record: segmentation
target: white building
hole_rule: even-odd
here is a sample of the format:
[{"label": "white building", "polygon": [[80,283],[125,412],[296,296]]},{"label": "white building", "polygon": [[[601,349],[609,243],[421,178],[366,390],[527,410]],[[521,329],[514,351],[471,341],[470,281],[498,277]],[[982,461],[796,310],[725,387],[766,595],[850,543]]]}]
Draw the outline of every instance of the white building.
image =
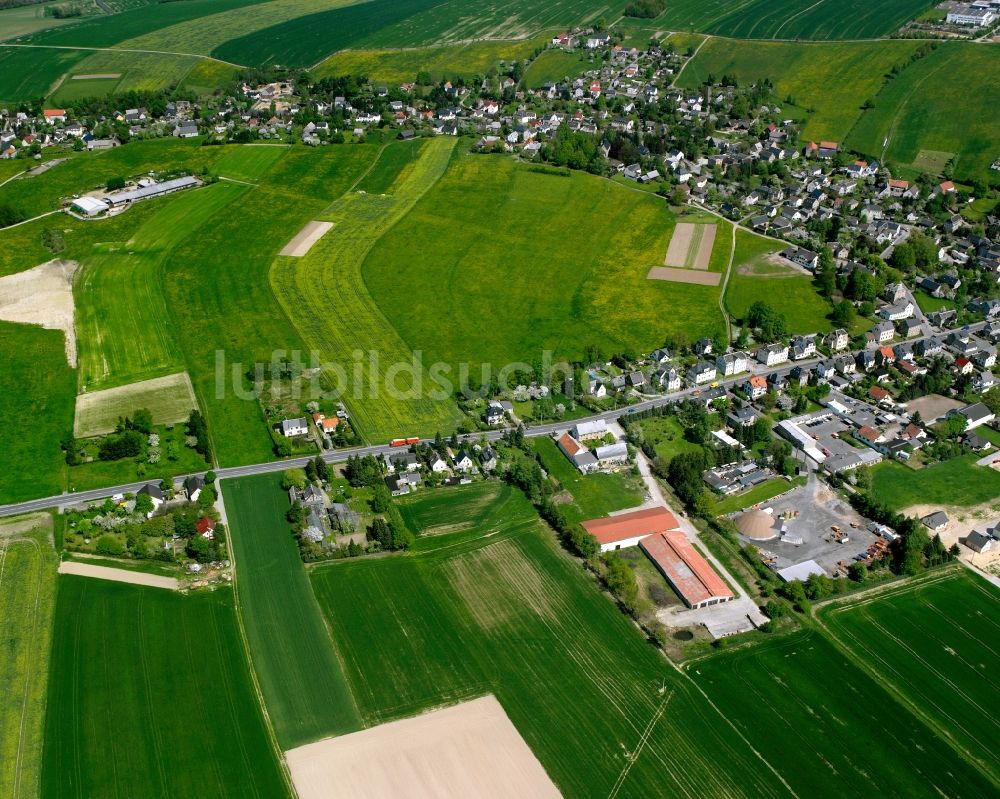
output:
[{"label": "white building", "polygon": [[294,419],[283,419],[280,425],[282,435],[289,438],[293,437],[306,435],[308,431],[307,419],[303,418],[298,418]]}]

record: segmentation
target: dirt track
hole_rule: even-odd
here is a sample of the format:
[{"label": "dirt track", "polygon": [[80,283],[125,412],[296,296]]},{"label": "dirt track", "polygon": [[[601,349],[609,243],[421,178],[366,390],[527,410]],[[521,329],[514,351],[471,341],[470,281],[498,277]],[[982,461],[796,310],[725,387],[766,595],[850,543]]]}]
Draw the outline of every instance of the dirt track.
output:
[{"label": "dirt track", "polygon": [[722,277],[721,273],[666,267],[652,267],[647,274],[647,279],[710,286],[718,286]]},{"label": "dirt track", "polygon": [[138,585],[176,590],[181,586],[177,579],[164,576],[145,573],[72,561],[65,561],[59,564],[58,573],[101,579]]},{"label": "dirt track", "polygon": [[68,363],[72,367],[77,366],[77,354],[74,321],[74,304],[72,290],[73,276],[79,266],[78,262],[55,259],[25,271],[0,278],[0,319],[12,322],[40,325],[48,329],[61,330],[65,336],[65,350]]},{"label": "dirt track", "polygon": [[321,221],[309,221],[299,232],[280,252],[281,256],[301,257],[305,256],[316,242],[321,238],[333,227],[333,223]]},{"label": "dirt track", "polygon": [[453,799],[555,799],[561,795],[505,713],[498,701],[491,695],[447,708],[299,747],[285,754],[299,799]]}]

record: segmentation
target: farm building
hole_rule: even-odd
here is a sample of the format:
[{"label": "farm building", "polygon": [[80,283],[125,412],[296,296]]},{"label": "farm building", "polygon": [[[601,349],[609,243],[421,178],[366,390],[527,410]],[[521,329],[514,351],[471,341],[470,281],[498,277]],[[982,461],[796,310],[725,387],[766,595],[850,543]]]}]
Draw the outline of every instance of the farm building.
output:
[{"label": "farm building", "polygon": [[671,530],[643,538],[638,544],[650,558],[688,607],[694,609],[714,605],[734,599],[734,594],[705,559],[691,544],[681,530]]},{"label": "farm building", "polygon": [[86,217],[92,217],[106,212],[110,209],[108,203],[102,200],[93,197],[83,196],[72,201],[71,207]]},{"label": "farm building", "polygon": [[778,576],[785,582],[790,582],[795,580],[804,581],[814,574],[822,576],[826,574],[825,570],[814,560],[807,560],[777,571]]},{"label": "farm building", "polygon": [[127,191],[107,195],[104,200],[113,207],[121,207],[127,204],[165,195],[173,192],[200,185],[199,181],[195,177],[185,176],[179,178],[151,184]]},{"label": "farm building", "polygon": [[565,432],[557,441],[557,445],[562,452],[574,465],[580,472],[585,474],[596,470],[599,464],[596,456],[569,433]]},{"label": "farm building", "polygon": [[679,530],[679,524],[675,516],[663,506],[646,509],[582,522],[583,527],[597,539],[602,552],[635,546],[645,537],[673,530]]}]

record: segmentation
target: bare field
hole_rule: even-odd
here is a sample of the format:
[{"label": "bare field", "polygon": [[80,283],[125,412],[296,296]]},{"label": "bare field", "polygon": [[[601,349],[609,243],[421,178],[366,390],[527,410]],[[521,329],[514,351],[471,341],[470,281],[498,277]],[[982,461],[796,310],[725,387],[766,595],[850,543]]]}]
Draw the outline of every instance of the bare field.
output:
[{"label": "bare field", "polygon": [[119,417],[131,415],[136,409],[145,408],[151,412],[154,424],[170,425],[187,420],[191,410],[199,407],[187,371],[98,391],[77,395],[74,422],[74,435],[79,439],[111,433],[116,427]]},{"label": "bare field", "polygon": [[556,799],[560,794],[495,697],[488,696],[343,736],[319,741],[286,752],[286,758],[299,799],[419,799]]},{"label": "bare field", "polygon": [[906,402],[906,408],[910,413],[919,412],[925,423],[930,423],[942,418],[950,411],[964,406],[961,401],[936,394],[931,394]]},{"label": "bare field", "polygon": [[708,269],[716,234],[717,226],[713,224],[700,224],[685,222],[679,222],[676,226],[667,249],[664,261],[664,266],[671,267],[691,268],[704,271]]},{"label": "bare field", "polygon": [[327,233],[333,226],[333,222],[321,221],[310,221],[299,232],[280,252],[281,256],[302,257],[306,255],[315,243]]},{"label": "bare field", "polygon": [[177,579],[164,576],[72,561],[63,561],[58,568],[58,573],[132,584],[148,587],[162,588],[177,591],[180,585]]},{"label": "bare field", "polygon": [[16,323],[35,324],[47,329],[61,330],[64,334],[67,361],[71,367],[77,366],[77,354],[74,321],[75,317],[72,287],[73,277],[79,265],[77,262],[54,259],[22,272],[0,278],[0,319]]},{"label": "bare field", "polygon": [[718,286],[723,274],[713,272],[690,270],[681,268],[663,267],[651,267],[647,275],[647,279],[710,286]]},{"label": "bare field", "polygon": [[117,79],[121,77],[122,73],[89,73],[85,74],[75,74],[69,77],[72,80],[92,80]]}]

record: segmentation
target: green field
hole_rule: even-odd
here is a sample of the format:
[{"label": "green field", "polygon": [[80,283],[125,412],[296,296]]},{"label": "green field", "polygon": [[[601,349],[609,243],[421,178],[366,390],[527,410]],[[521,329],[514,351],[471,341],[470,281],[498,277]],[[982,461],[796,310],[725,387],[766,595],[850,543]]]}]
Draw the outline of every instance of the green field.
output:
[{"label": "green field", "polygon": [[546,472],[560,484],[563,490],[569,493],[567,500],[561,507],[572,522],[600,517],[612,512],[640,505],[644,499],[645,488],[640,478],[625,474],[598,474],[582,475],[562,453],[551,438],[546,436],[535,439],[534,446],[540,457]]},{"label": "green field", "polygon": [[944,43],[932,53],[909,67],[875,97],[875,108],[864,113],[845,143],[850,147],[907,168],[941,170],[940,161],[934,164],[921,163],[921,152],[935,151],[958,154],[954,172],[957,178],[987,178],[996,174],[989,169],[991,163],[1000,153],[1000,131],[989,114],[984,115],[981,109],[1000,106],[1000,83],[997,79],[997,47],[965,43]]},{"label": "green field", "polygon": [[863,0],[822,0],[807,4],[793,0],[744,0],[736,4],[729,0],[677,0],[668,5],[667,11],[658,21],[664,28],[674,30],[693,30],[736,38],[763,39],[811,39],[822,40],[875,38],[890,34],[930,5],[926,0],[885,0],[876,4]]},{"label": "green field", "polygon": [[710,39],[698,52],[697,56],[688,63],[678,81],[678,85],[696,89],[712,74],[718,81],[725,74],[735,76],[743,85],[765,78],[770,79],[780,100],[791,98],[797,107],[811,110],[802,131],[803,139],[843,141],[862,113],[861,104],[878,94],[892,65],[905,63],[921,43],[917,41],[810,43],[788,43]]},{"label": "green field", "polygon": [[236,67],[208,58],[204,58],[195,65],[185,76],[180,85],[180,89],[192,91],[198,94],[209,94],[234,82],[239,71]]},{"label": "green field", "polygon": [[183,370],[182,356],[170,319],[162,288],[165,276],[164,265],[173,249],[192,236],[215,215],[238,198],[247,188],[238,184],[221,182],[155,201],[162,206],[128,241],[106,245],[104,251],[85,260],[82,272],[74,286],[79,357],[79,380],[81,390],[95,390],[160,376]]},{"label": "green field", "polygon": [[886,461],[873,467],[873,491],[879,499],[893,509],[898,511],[917,504],[937,504],[969,507],[989,501],[1000,496],[1000,474],[995,470],[974,465],[979,455],[969,454],[919,469],[913,469],[894,461]]},{"label": "green field", "polygon": [[[622,796],[774,796],[786,794],[772,772],[655,649],[649,646],[574,560],[558,550],[551,531],[508,502],[486,525],[446,539],[417,539],[432,546],[416,554],[340,561],[311,571],[312,582],[342,656],[366,726],[492,692],[565,797]],[[411,502],[436,506],[432,511],[411,507],[410,514],[440,517],[436,492],[426,491]],[[463,491],[477,491],[471,486],[453,492],[457,509],[464,506]]]},{"label": "green field", "polygon": [[662,263],[675,219],[662,199],[580,173],[548,174],[503,157],[468,154],[455,159],[444,176],[401,222],[382,236],[364,264],[364,279],[375,301],[411,349],[423,350],[425,362],[441,361],[456,370],[459,363],[492,365],[494,372],[513,361],[539,361],[546,349],[558,357],[580,358],[586,345],[597,342],[606,353],[632,347],[641,352],[659,346],[668,332],[682,330],[689,336],[712,335],[721,328],[717,288],[647,280],[648,267]]},{"label": "green field", "polygon": [[[360,728],[358,709],[318,607],[285,516],[288,506],[288,495],[280,489],[280,476],[274,474],[223,481],[221,486],[230,525],[240,613],[244,623],[253,665],[263,693],[264,703],[282,749],[287,750],[322,737],[349,732]],[[334,616],[368,612],[365,606],[352,602],[334,609]]]},{"label": "green field", "polygon": [[765,301],[783,314],[789,334],[802,334],[830,331],[834,325],[825,317],[831,312],[831,305],[816,292],[811,277],[792,267],[783,268],[768,260],[767,254],[779,251],[784,246],[779,242],[764,238],[743,230],[737,230],[736,247],[731,274],[726,293],[726,306],[730,314],[740,320],[755,301]]},{"label": "green field", "polygon": [[994,794],[997,788],[898,703],[884,689],[818,633],[810,630],[767,640],[748,647],[696,661],[686,669],[722,713],[753,741],[754,748],[773,763],[780,763],[781,774],[798,796],[929,796],[974,797]]},{"label": "green field", "polygon": [[85,99],[103,97],[115,92],[120,82],[120,77],[109,78],[85,78],[75,79],[67,78],[53,94],[48,99],[53,105],[64,106],[71,106],[74,102]]},{"label": "green field", "polygon": [[5,398],[0,408],[0,502],[6,503],[61,493],[64,487],[65,466],[59,443],[72,428],[75,391],[75,374],[66,361],[63,332],[34,326],[0,322],[0,349],[4,354],[4,368],[0,369],[0,394]]},{"label": "green field", "polygon": [[3,644],[0,648],[0,682],[4,687],[0,700],[0,794],[7,797],[38,796],[43,741],[49,653],[55,604],[57,556],[52,543],[52,519],[45,514],[0,521],[0,628]]},{"label": "green field", "polygon": [[50,28],[74,24],[78,24],[82,19],[74,18],[59,19],[45,14],[45,8],[41,3],[6,9],[0,11],[0,41],[4,41],[35,33]]},{"label": "green field", "polygon": [[389,191],[397,180],[409,173],[420,159],[428,140],[420,137],[407,141],[391,141],[381,150],[375,163],[357,184],[356,190],[374,194],[383,194]]},{"label": "green field", "polygon": [[[91,54],[70,69],[70,75],[82,75],[119,73],[121,77],[113,88],[116,92],[135,91],[160,91],[167,90],[180,83],[201,60],[198,55],[182,55],[155,53],[116,52],[110,50]],[[72,91],[72,83],[91,82],[66,79],[55,96],[63,99],[67,90]],[[69,100],[85,96],[74,91]]]},{"label": "green field", "polygon": [[82,394],[77,397],[74,421],[74,435],[79,438],[105,434],[114,430],[121,417],[129,416],[137,409],[149,409],[154,424],[172,424],[187,420],[191,411],[198,407],[188,375],[184,371],[157,379],[135,383],[107,391]]},{"label": "green field", "polygon": [[261,178],[278,161],[287,153],[287,147],[283,145],[246,145],[231,149],[225,155],[214,167],[215,174],[229,179],[252,182]]},{"label": "green field", "polygon": [[258,705],[234,615],[233,593],[226,589],[186,596],[164,589],[145,588],[81,577],[61,576],[59,586],[46,720],[41,796],[55,798],[126,795],[137,796],[285,797],[291,796]]},{"label": "green field", "polygon": [[575,77],[587,70],[598,67],[600,62],[586,53],[577,50],[569,51],[558,49],[549,49],[534,59],[525,72],[523,79],[524,86],[530,89],[537,88],[549,83],[556,83],[568,77]]},{"label": "green field", "polygon": [[[437,431],[454,429],[460,415],[448,392],[436,399],[429,375],[422,367],[400,373],[395,381],[391,370],[395,364],[412,364],[414,356],[368,292],[362,277],[362,265],[380,239],[388,234],[445,172],[457,141],[443,136],[427,143],[419,159],[406,165],[386,194],[352,193],[341,198],[317,218],[335,223],[333,228],[303,257],[278,256],[271,271],[271,287],[310,350],[317,353],[333,386],[338,386],[351,411],[353,425],[370,440],[385,440],[400,435],[432,435]],[[361,383],[354,376],[354,363],[361,363]],[[369,353],[376,352],[377,364],[373,369]]]},{"label": "green field", "polygon": [[500,61],[512,61],[529,57],[537,48],[544,46],[546,39],[530,39],[515,41],[484,41],[445,46],[404,49],[360,50],[343,50],[328,58],[310,72],[316,79],[331,75],[363,75],[372,80],[390,83],[414,81],[419,71],[427,71],[434,81],[485,74]]},{"label": "green field", "polygon": [[[164,271],[174,278],[165,285],[168,307],[200,404],[208,419],[214,452],[221,464],[230,465],[258,462],[272,457],[272,446],[257,400],[234,391],[241,386],[242,376],[255,363],[270,363],[273,357],[289,357],[292,350],[309,353],[271,291],[268,274],[275,255],[300,228],[345,191],[368,168],[378,151],[374,146],[274,148],[285,154],[250,188],[202,229],[198,237],[188,237],[169,257]],[[223,389],[217,390],[216,362],[221,352]]]},{"label": "green field", "polygon": [[439,546],[441,535],[463,532],[473,527],[483,527],[502,519],[504,523],[524,519],[532,519],[536,516],[533,508],[523,501],[523,497],[518,490],[506,483],[486,481],[465,486],[444,488],[417,494],[397,500],[401,515],[408,528],[421,533],[422,539],[416,544],[416,548]]},{"label": "green field", "polygon": [[993,666],[1000,655],[1000,590],[967,570],[958,568],[910,583],[901,588],[881,593],[872,601],[853,602],[824,609],[820,616],[833,635],[907,702],[931,716],[941,736],[951,739],[966,757],[1000,784],[1000,766],[992,752],[983,749],[982,742],[995,739],[1000,729],[1000,698],[992,682]]},{"label": "green field", "polygon": [[88,55],[87,51],[79,50],[13,48],[0,45],[0,71],[4,76],[3,86],[0,90],[0,101],[13,104],[43,97],[48,94],[65,71]]}]

